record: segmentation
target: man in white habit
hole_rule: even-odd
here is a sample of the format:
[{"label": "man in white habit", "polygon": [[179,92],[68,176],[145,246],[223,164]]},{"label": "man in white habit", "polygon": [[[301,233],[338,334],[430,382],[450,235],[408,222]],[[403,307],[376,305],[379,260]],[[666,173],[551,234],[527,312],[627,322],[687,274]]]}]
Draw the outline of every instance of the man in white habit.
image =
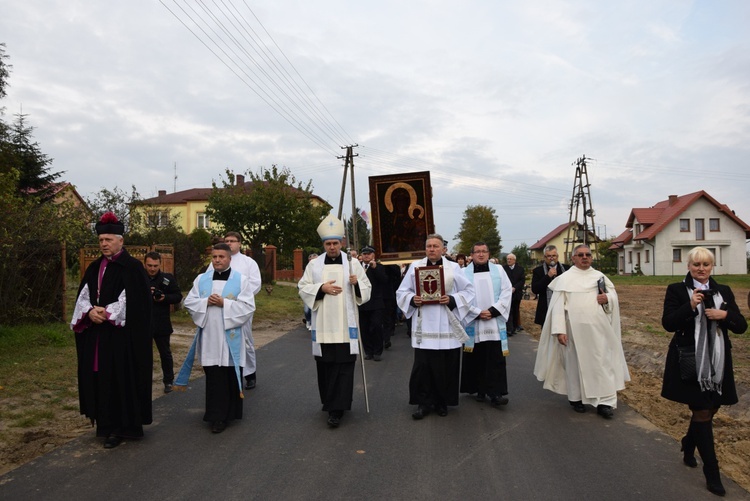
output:
[{"label": "man in white habit", "polygon": [[211,423],[212,433],[222,433],[230,420],[242,418],[242,372],[246,362],[244,337],[242,329],[255,310],[253,283],[240,273],[230,267],[231,251],[227,244],[220,243],[212,246],[212,268],[196,278],[184,304],[197,327],[195,338],[175,383],[175,390],[186,389],[196,352],[206,375],[206,407],[203,420]]},{"label": "man in white habit", "polygon": [[[441,235],[432,234],[427,236],[425,247],[427,256],[411,264],[405,275],[397,292],[397,304],[411,322],[411,340],[414,351],[414,360],[409,384],[410,404],[419,406],[412,416],[416,420],[422,420],[433,408],[441,416],[447,416],[448,406],[458,406],[460,358],[462,344],[469,339],[460,322],[469,314],[474,298],[474,286],[465,276],[459,265],[443,257],[443,239]],[[423,304],[421,296],[416,295],[415,268],[432,265],[443,266],[445,294],[440,297],[439,304]]]},{"label": "man in white habit", "polygon": [[357,259],[348,259],[341,250],[345,224],[330,214],[320,224],[317,230],[322,240],[325,253],[308,263],[303,276],[298,284],[299,294],[305,305],[312,310],[312,350],[316,362],[318,385],[323,410],[328,412],[327,425],[332,428],[337,428],[345,411],[351,409],[356,356],[359,352],[358,339],[358,306],[369,301],[371,293],[371,285],[362,266]]},{"label": "man in white habit", "polygon": [[488,396],[492,406],[504,405],[508,404],[508,384],[505,357],[509,355],[508,338],[506,324],[511,314],[513,287],[503,267],[489,262],[489,246],[483,242],[476,242],[472,248],[472,262],[463,270],[468,280],[473,283],[475,291],[475,300],[463,322],[469,339],[465,344],[461,374],[461,393],[476,394],[475,399],[480,402],[484,402]]},{"label": "man in white habit", "polygon": [[603,273],[591,268],[592,256],[590,248],[585,245],[577,245],[572,256],[574,266],[551,282],[552,295],[540,338],[534,373],[539,380],[544,382],[544,388],[559,394],[567,395],[570,404],[576,412],[586,412],[586,404],[595,406],[599,415],[606,419],[611,419],[617,404],[617,391],[624,389],[626,381],[630,380],[621,341],[621,332],[618,297],[612,283]]},{"label": "man in white habit", "polygon": [[[241,252],[242,240],[240,233],[234,231],[230,231],[225,234],[223,243],[227,244],[231,250],[231,268],[247,278],[254,295],[261,291],[262,280],[259,268],[255,260]],[[244,367],[245,389],[255,389],[257,380],[256,375],[257,364],[256,361],[256,354],[252,329],[252,321],[253,317],[252,314],[242,328],[245,342],[245,363]],[[212,263],[209,263],[207,271],[212,270]]]}]

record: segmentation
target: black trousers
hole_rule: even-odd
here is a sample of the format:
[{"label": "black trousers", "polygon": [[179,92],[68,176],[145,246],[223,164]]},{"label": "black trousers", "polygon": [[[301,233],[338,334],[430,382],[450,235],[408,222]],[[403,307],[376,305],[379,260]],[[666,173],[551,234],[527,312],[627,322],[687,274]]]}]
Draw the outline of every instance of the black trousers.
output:
[{"label": "black trousers", "polygon": [[163,384],[170,384],[174,382],[173,359],[170,346],[170,335],[154,337],[154,341],[159,353],[163,377]]},{"label": "black trousers", "polygon": [[511,304],[510,318],[510,322],[508,322],[508,332],[512,332],[520,327],[521,327],[521,323],[520,306],[522,298],[522,294],[513,294]]},{"label": "black trousers", "polygon": [[356,355],[351,355],[348,343],[321,344],[322,357],[315,356],[318,386],[323,411],[339,411],[350,410],[353,397],[353,382],[355,369]]},{"label": "black trousers", "polygon": [[464,352],[461,374],[461,384],[460,391],[465,394],[481,393],[491,396],[499,396],[508,394],[506,360],[503,355],[501,341],[486,341],[475,344],[473,352]]},{"label": "black trousers", "polygon": [[203,420],[209,422],[223,421],[228,422],[234,419],[242,419],[243,399],[239,396],[241,392],[234,367],[209,366],[203,368],[206,375],[206,406]]},{"label": "black trousers", "polygon": [[374,309],[376,310],[362,311],[359,312],[360,323],[362,338],[363,348],[366,355],[381,355],[383,351],[384,341],[385,343],[383,325],[384,309]]},{"label": "black trousers", "polygon": [[409,384],[410,398],[410,404],[419,405],[458,405],[460,358],[461,347],[456,349],[441,350],[414,349],[414,360]]}]

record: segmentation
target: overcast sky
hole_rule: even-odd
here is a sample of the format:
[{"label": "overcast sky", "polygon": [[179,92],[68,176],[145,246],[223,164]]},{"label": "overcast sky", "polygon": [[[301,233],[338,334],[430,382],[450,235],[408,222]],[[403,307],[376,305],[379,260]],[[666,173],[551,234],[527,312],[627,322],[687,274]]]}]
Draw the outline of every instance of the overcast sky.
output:
[{"label": "overcast sky", "polygon": [[[632,207],[649,207],[673,194],[682,195],[703,189],[750,223],[750,3],[746,1],[465,1],[203,0],[130,0],[123,2],[64,0],[1,1],[0,36],[13,67],[7,97],[3,102],[6,120],[23,111],[43,152],[54,158],[53,168],[87,197],[105,188],[136,186],[142,196],[209,186],[229,169],[238,174],[274,164],[288,167],[300,181],[312,180],[314,192],[338,208],[343,168],[340,145],[359,143],[355,160],[356,202],[369,211],[367,176],[426,170],[431,171],[436,229],[454,244],[466,205],[479,203],[496,209],[504,252],[524,242],[530,245],[567,219],[578,157],[586,155],[595,222],[602,236],[620,234]],[[283,92],[268,85],[295,81],[301,90]],[[276,58],[252,52],[252,35]],[[343,212],[351,213],[348,194]]]}]

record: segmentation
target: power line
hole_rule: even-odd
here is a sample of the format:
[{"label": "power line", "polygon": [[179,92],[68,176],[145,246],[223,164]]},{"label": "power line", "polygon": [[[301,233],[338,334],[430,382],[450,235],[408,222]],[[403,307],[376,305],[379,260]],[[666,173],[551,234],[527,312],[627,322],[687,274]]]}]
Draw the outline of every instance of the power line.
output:
[{"label": "power line", "polygon": [[[161,4],[202,44],[241,81],[287,122],[320,148],[330,154],[337,156],[337,147],[350,142],[350,136],[333,117],[260,21],[245,0],[240,2],[244,9],[239,8],[232,0],[213,0],[209,3],[203,0],[197,2],[183,1],[184,6],[177,0],[171,0],[172,8],[164,0],[160,0]],[[256,31],[249,20],[252,16],[260,27]],[[276,50],[272,50],[260,32],[261,30]],[[281,54],[285,63],[280,60],[276,53]]]}]

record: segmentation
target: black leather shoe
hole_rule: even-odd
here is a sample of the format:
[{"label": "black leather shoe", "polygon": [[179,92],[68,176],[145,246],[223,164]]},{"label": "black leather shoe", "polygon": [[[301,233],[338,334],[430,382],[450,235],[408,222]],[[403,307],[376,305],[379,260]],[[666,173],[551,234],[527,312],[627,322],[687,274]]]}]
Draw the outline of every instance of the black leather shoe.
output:
[{"label": "black leather shoe", "polygon": [[386,349],[390,349],[392,345],[393,344],[389,341],[388,341],[384,343],[384,348]]},{"label": "black leather shoe", "polygon": [[597,408],[597,413],[601,416],[606,419],[612,419],[614,414],[613,412],[613,408],[611,406],[605,405],[598,405]]},{"label": "black leather shoe", "polygon": [[486,397],[484,393],[477,393],[475,397],[475,400],[479,402],[484,402]]},{"label": "black leather shoe", "polygon": [[569,402],[572,407],[573,407],[574,411],[580,413],[584,413],[586,412],[586,408],[582,401],[571,401]]},{"label": "black leather shoe", "polygon": [[164,386],[164,393],[167,394],[172,392],[173,390],[173,384],[171,383],[166,383]]},{"label": "black leather shoe", "polygon": [[336,413],[332,412],[329,412],[329,416],[327,420],[327,423],[330,428],[335,428],[339,427],[341,419],[341,416]]},{"label": "black leather shoe", "polygon": [[509,399],[507,397],[503,396],[492,396],[491,399],[491,405],[494,406],[506,405],[509,403]]},{"label": "black leather shoe", "polygon": [[246,389],[250,390],[255,388],[256,386],[256,379],[254,375],[246,377],[246,381],[245,388]]},{"label": "black leather shoe", "polygon": [[427,406],[419,405],[417,411],[416,411],[412,414],[412,418],[415,420],[420,420],[422,419],[430,413],[429,409]]},{"label": "black leather shoe", "polygon": [[366,354],[364,357],[365,360],[372,360],[373,358],[373,356],[369,354]]},{"label": "black leather shoe", "polygon": [[118,446],[122,443],[122,437],[117,436],[113,435],[109,435],[106,439],[104,443],[104,448],[106,449],[110,449],[114,448]]},{"label": "black leather shoe", "polygon": [[227,423],[224,421],[217,421],[212,423],[212,425],[211,429],[212,433],[221,433],[226,429]]},{"label": "black leather shoe", "polygon": [[443,417],[447,416],[448,412],[447,406],[443,405],[439,405],[441,406],[436,406],[436,411],[439,416]]}]

